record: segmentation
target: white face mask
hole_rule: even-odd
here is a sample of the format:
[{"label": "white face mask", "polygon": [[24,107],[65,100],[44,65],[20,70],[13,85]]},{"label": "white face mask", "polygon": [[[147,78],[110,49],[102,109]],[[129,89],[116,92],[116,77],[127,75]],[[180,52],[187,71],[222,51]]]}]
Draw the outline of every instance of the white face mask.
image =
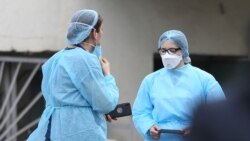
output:
[{"label": "white face mask", "polygon": [[163,55],[161,55],[161,56],[164,67],[169,68],[167,69],[171,69],[176,68],[182,59],[182,55],[179,55],[181,56],[175,54],[171,55],[167,53]]}]

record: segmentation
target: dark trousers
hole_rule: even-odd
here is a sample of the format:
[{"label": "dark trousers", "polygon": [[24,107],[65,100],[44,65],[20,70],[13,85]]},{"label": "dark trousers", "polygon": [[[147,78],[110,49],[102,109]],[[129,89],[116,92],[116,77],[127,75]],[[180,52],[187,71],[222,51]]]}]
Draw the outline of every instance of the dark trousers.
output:
[{"label": "dark trousers", "polygon": [[51,141],[50,137],[51,135],[51,120],[52,116],[50,116],[48,126],[47,131],[45,135],[45,141]]}]

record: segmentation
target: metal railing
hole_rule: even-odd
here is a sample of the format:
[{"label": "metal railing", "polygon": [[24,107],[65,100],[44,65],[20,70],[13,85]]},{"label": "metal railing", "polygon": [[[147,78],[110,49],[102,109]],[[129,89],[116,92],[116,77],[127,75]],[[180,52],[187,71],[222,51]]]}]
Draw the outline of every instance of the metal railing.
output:
[{"label": "metal railing", "polygon": [[[18,140],[18,136],[28,131],[29,129],[37,124],[40,118],[34,119],[27,124],[20,126],[19,123],[35,104],[41,99],[42,96],[40,88],[37,93],[28,92],[33,97],[24,108],[20,110],[18,106],[22,101],[25,97],[24,96],[28,88],[31,84],[41,67],[41,66],[47,59],[42,58],[20,57],[4,56],[0,56],[0,114],[0,141],[14,141]],[[22,75],[23,68],[27,73],[25,78]],[[21,78],[26,80],[17,80]]]}]

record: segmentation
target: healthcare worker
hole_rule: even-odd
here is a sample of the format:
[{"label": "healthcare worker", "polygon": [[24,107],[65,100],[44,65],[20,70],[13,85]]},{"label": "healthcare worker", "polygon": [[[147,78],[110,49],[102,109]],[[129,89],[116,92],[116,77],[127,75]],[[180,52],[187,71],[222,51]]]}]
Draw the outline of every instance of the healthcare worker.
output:
[{"label": "healthcare worker", "polygon": [[190,64],[191,60],[189,56],[188,47],[188,43],[185,35],[181,31],[175,30],[170,30],[163,33],[160,37],[158,43],[158,50],[161,56],[164,67],[161,69],[146,76],[142,82],[136,98],[134,102],[132,111],[133,115],[133,120],[135,127],[139,133],[144,139],[146,141],[183,141],[184,137],[183,135],[167,133],[159,133],[159,129],[165,129],[180,130],[184,132],[184,134],[188,134],[190,128],[192,117],[192,112],[198,104],[214,101],[221,100],[225,98],[222,88],[212,75]]},{"label": "healthcare worker", "polygon": [[46,101],[46,107],[41,117],[40,121],[36,130],[29,136],[28,141],[107,141],[107,128],[105,114],[113,110],[117,104],[119,95],[117,86],[114,77],[111,75],[109,63],[106,59],[101,57],[101,50],[100,43],[103,32],[102,27],[102,18],[96,11],[85,9],[76,12],[72,18],[68,28],[67,39],[69,46],[56,53],[42,66],[43,77],[42,82],[42,93]]}]

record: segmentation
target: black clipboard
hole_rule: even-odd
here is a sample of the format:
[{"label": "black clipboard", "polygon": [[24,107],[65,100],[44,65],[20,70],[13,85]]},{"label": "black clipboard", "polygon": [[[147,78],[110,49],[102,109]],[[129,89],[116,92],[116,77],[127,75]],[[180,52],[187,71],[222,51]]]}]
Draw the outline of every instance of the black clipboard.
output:
[{"label": "black clipboard", "polygon": [[164,129],[160,129],[159,132],[161,133],[165,133],[176,134],[183,135],[184,133],[184,131],[180,130]]}]

